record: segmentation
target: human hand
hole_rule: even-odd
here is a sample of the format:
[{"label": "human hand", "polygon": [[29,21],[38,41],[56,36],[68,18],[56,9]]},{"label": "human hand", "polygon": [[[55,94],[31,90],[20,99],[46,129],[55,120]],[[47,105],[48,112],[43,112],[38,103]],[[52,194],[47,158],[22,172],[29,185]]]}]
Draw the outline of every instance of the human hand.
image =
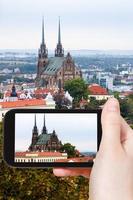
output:
[{"label": "human hand", "polygon": [[[103,199],[110,200],[129,200],[133,199],[133,131],[125,121],[120,115],[119,102],[115,99],[109,99],[105,105],[102,114],[102,124],[103,134],[101,143],[99,151],[97,154],[95,161],[90,178],[90,199],[93,200],[105,200]],[[54,174],[58,176],[65,176],[82,175],[89,178],[90,169],[54,169]]]},{"label": "human hand", "polygon": [[120,115],[120,110],[118,101],[115,99],[110,99],[105,105],[102,114],[102,139],[99,151],[97,154],[90,178],[90,199],[93,200],[129,200],[133,199],[133,131],[128,125],[125,121]]}]

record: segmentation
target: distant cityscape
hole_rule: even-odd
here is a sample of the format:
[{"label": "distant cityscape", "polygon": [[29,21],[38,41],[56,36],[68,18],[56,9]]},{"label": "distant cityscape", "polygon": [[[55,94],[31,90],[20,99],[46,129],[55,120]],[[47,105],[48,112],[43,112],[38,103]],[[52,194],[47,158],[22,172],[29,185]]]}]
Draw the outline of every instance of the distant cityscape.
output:
[{"label": "distant cityscape", "polygon": [[[92,51],[92,56],[90,51],[80,51],[72,51],[72,54],[77,65],[80,66],[83,74],[83,77],[88,84],[97,83],[104,87],[108,85],[110,90],[116,91],[123,92],[132,90],[133,80],[133,53],[124,55],[122,54],[109,54],[105,54],[101,50],[101,53],[96,53]],[[4,92],[8,88],[7,86],[11,84],[16,80],[16,86],[18,83],[18,86],[27,83],[33,83],[36,76],[37,52],[32,53],[29,49],[29,52],[25,51],[17,52],[17,50],[11,51],[1,50],[0,55],[0,92]],[[10,85],[9,88],[10,90]],[[28,90],[28,85],[27,88]]]},{"label": "distant cityscape", "polygon": [[[116,97],[124,101],[120,103],[124,105],[122,110],[123,116],[127,118],[129,124],[133,125],[131,106],[132,108],[133,82],[133,51],[106,51],[78,50],[68,51],[64,50],[61,34],[61,27],[60,20],[59,18],[58,29],[58,38],[55,50],[48,50],[47,45],[47,41],[45,37],[44,20],[42,20],[42,36],[40,46],[37,54],[37,50],[0,50],[0,122],[4,119],[6,112],[13,108],[20,108],[67,109],[101,109],[108,98]],[[28,152],[17,152],[17,162],[25,162],[26,155],[31,158],[26,161],[29,162],[36,162],[35,156],[37,156],[40,162],[46,162],[57,161],[57,159],[68,159],[67,155],[62,152],[49,151],[49,155],[46,148],[39,151],[31,145]],[[88,156],[86,151],[81,159],[78,156],[80,162],[88,162],[88,160],[92,161],[95,155]],[[67,161],[73,162],[77,161],[75,151]],[[70,83],[68,88],[66,90],[66,83]],[[36,125],[33,130],[37,132]],[[57,141],[58,145],[59,146],[61,142]],[[55,137],[55,132],[53,132],[53,137]],[[71,149],[70,145],[68,149]]]}]

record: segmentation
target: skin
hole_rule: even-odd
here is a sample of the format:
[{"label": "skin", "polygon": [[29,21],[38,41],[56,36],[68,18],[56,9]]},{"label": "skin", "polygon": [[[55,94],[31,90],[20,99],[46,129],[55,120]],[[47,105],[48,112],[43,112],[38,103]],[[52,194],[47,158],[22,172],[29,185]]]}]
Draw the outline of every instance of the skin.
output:
[{"label": "skin", "polygon": [[53,171],[56,176],[76,176],[81,175],[88,178],[90,177],[89,192],[90,200],[133,200],[133,131],[122,117],[121,118],[120,111],[119,102],[114,98],[110,98],[107,102],[104,107],[102,114],[102,139],[99,150],[96,157],[95,162],[92,169],[87,169],[82,168],[76,169],[67,168],[63,169],[54,169]]}]

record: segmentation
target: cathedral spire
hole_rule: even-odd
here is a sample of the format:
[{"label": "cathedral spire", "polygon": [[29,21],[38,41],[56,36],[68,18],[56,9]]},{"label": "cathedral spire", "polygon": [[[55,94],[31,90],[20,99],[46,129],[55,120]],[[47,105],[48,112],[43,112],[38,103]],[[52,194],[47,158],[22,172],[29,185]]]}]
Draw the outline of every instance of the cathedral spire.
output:
[{"label": "cathedral spire", "polygon": [[34,134],[38,135],[37,125],[36,120],[36,113],[35,115],[34,121],[33,134]]},{"label": "cathedral spire", "polygon": [[32,147],[36,144],[36,143],[38,139],[38,132],[36,120],[36,115],[35,113],[34,122],[34,126],[32,132],[32,136],[31,145],[29,146],[29,150],[32,151],[36,150]]},{"label": "cathedral spire", "polygon": [[42,45],[46,44],[45,43],[44,32],[44,16],[42,19]]},{"label": "cathedral spire", "polygon": [[60,18],[59,16],[59,21],[58,34],[58,41],[57,46],[55,50],[55,57],[64,57],[64,50],[62,46],[61,39],[61,27],[60,22]]},{"label": "cathedral spire", "polygon": [[42,132],[42,134],[47,134],[46,124],[45,117],[45,113],[44,115],[44,122]]},{"label": "cathedral spire", "polygon": [[58,37],[58,44],[61,44],[61,35],[60,22],[60,16],[59,18],[59,24]]},{"label": "cathedral spire", "polygon": [[44,16],[42,19],[42,40],[39,51],[39,58],[47,58],[48,56],[48,52],[45,41],[44,27]]},{"label": "cathedral spire", "polygon": [[35,122],[34,127],[37,127],[36,122],[36,113],[35,115]]}]

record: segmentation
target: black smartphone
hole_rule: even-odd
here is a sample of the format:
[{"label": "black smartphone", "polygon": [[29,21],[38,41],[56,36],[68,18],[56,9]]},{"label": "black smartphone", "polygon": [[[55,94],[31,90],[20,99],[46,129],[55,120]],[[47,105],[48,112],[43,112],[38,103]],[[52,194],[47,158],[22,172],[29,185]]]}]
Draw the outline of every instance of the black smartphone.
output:
[{"label": "black smartphone", "polygon": [[6,113],[4,120],[4,158],[8,165],[15,167],[34,167],[38,168],[53,167],[92,167],[94,160],[100,144],[101,138],[101,110],[71,110],[29,109],[14,109]]}]

